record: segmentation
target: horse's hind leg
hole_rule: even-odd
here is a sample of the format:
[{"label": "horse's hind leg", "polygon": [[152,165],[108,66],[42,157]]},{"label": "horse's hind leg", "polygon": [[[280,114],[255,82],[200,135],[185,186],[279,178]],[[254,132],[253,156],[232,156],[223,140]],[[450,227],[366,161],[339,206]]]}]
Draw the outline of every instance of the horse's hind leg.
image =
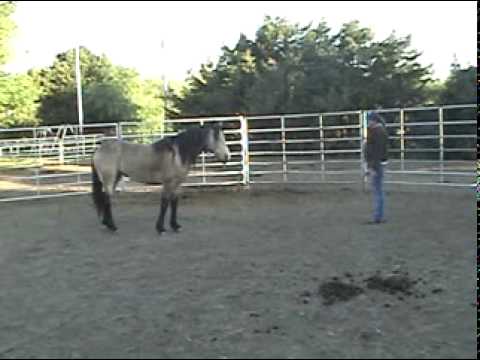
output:
[{"label": "horse's hind leg", "polygon": [[113,195],[114,191],[114,185],[116,184],[114,184],[106,186],[105,193],[105,208],[103,216],[103,221],[102,223],[109,229],[116,232],[117,228],[113,219],[111,205],[111,199]]},{"label": "horse's hind leg", "polygon": [[172,229],[176,232],[182,227],[178,224],[177,219],[178,198],[178,195],[175,193],[174,192],[171,198],[171,214],[170,225]]},{"label": "horse's hind leg", "polygon": [[116,232],[117,228],[113,219],[111,207],[111,199],[110,195],[106,193],[105,196],[105,210],[104,214],[103,221],[102,223],[109,229]]}]

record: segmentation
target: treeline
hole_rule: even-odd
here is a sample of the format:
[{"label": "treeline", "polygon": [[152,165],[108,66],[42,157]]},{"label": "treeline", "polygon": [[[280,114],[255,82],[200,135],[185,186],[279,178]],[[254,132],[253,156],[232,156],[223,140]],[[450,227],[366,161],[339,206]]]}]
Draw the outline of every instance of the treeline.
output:
[{"label": "treeline", "polygon": [[[148,129],[159,128],[164,117],[186,117],[212,115],[317,112],[356,109],[397,107],[436,104],[474,103],[476,99],[476,67],[463,68],[457,64],[452,64],[451,73],[445,83],[433,80],[431,67],[419,64],[420,51],[411,48],[410,37],[398,37],[393,34],[382,41],[375,40],[372,31],[356,22],[346,23],[336,34],[324,23],[305,26],[290,23],[283,19],[267,17],[256,33],[254,40],[241,35],[233,48],[224,47],[222,54],[215,63],[201,64],[199,71],[189,75],[181,89],[170,89],[165,93],[162,81],[142,79],[136,70],[113,64],[105,55],[96,55],[86,48],[81,48],[80,57],[82,77],[84,118],[86,123],[138,121]],[[57,55],[52,65],[41,69],[32,69],[24,74],[11,74],[0,71],[0,127],[51,125],[78,122],[75,77],[75,51],[71,49]],[[0,2],[0,68],[9,60],[10,48],[9,40],[16,28],[11,16],[15,9],[15,2]]]}]

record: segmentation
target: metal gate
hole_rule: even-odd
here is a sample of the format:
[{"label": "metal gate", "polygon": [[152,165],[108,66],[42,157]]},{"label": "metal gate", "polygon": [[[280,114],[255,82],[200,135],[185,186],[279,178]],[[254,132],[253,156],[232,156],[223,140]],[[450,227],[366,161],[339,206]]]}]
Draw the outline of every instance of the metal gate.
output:
[{"label": "metal gate", "polygon": [[341,183],[358,183],[361,178],[360,172],[362,160],[362,113],[357,111],[317,114],[305,114],[247,117],[250,164],[250,183],[271,183],[280,182],[303,183],[328,182]]}]

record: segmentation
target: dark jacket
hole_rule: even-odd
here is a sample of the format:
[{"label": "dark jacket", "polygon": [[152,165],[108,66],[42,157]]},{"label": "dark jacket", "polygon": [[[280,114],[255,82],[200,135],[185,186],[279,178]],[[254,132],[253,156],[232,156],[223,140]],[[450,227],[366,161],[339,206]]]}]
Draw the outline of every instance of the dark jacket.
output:
[{"label": "dark jacket", "polygon": [[386,161],[388,158],[388,134],[384,126],[380,125],[372,127],[367,128],[367,137],[366,150],[365,154],[368,168],[376,170],[378,169],[382,161]]}]

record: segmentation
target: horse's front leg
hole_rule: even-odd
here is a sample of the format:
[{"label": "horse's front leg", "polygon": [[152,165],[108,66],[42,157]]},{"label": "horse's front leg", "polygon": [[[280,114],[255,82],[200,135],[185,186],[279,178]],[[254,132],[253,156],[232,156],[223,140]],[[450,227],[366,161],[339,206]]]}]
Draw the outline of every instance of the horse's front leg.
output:
[{"label": "horse's front leg", "polygon": [[158,232],[160,235],[164,232],[165,232],[164,223],[165,214],[166,214],[170,200],[170,195],[168,194],[162,194],[160,210],[160,213],[156,224],[156,228]]},{"label": "horse's front leg", "polygon": [[178,200],[178,196],[175,192],[172,196],[171,201],[171,214],[170,225],[172,229],[176,232],[178,232],[181,227],[182,226],[178,224],[177,219]]}]

